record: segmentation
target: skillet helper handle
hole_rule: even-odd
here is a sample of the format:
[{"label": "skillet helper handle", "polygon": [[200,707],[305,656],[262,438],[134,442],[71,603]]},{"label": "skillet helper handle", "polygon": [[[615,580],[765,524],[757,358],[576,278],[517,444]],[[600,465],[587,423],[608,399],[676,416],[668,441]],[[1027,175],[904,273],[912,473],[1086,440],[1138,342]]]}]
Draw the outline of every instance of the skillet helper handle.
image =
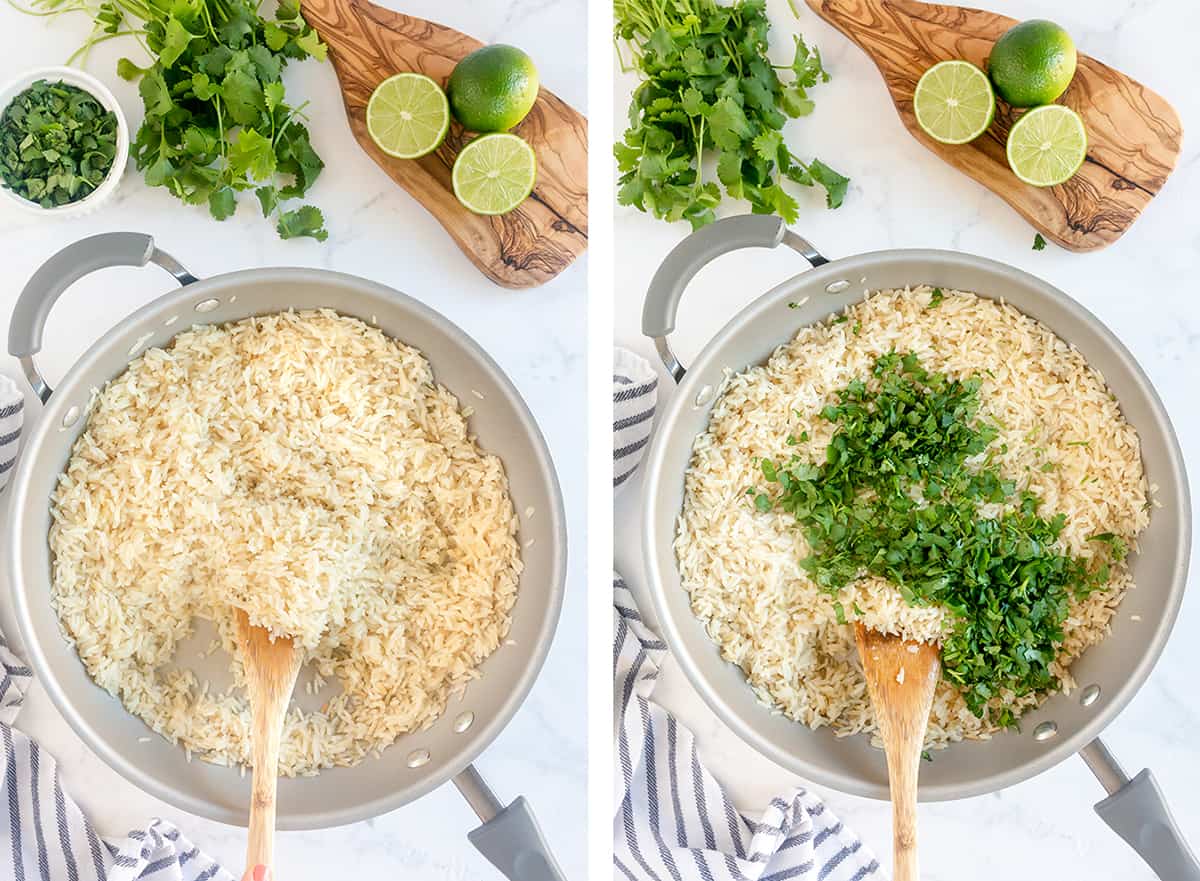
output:
[{"label": "skillet helper handle", "polygon": [[519,797],[506,807],[502,805],[475,768],[470,765],[452,780],[460,792],[484,822],[468,834],[468,838],[478,851],[510,881],[566,881],[565,876],[553,857],[533,813],[524,797]]},{"label": "skillet helper handle", "polygon": [[1164,797],[1151,771],[1145,768],[1130,780],[1103,742],[1096,739],[1082,749],[1081,755],[1109,793],[1108,797],[1094,806],[1099,817],[1135,850],[1162,881],[1200,881],[1200,864],[1175,823]]},{"label": "skillet helper handle", "polygon": [[182,286],[197,281],[175,258],[155,247],[152,237],[146,234],[129,232],[113,232],[88,237],[65,247],[44,263],[31,278],[18,297],[10,322],[8,345],[9,353],[18,359],[33,390],[44,404],[53,392],[36,367],[33,358],[41,349],[43,333],[51,308],[68,287],[88,274],[101,269],[119,266],[141,267],[152,262],[169,272]]},{"label": "skillet helper handle", "polygon": [[642,328],[643,334],[653,339],[662,361],[677,383],[682,380],[685,370],[670,348],[667,337],[675,328],[675,321],[684,290],[702,268],[720,255],[746,248],[761,248],[772,249],[783,243],[796,250],[814,268],[829,262],[806,240],[787,229],[782,218],[765,215],[740,215],[719,220],[691,234],[671,251],[660,266],[650,283],[643,307]]}]

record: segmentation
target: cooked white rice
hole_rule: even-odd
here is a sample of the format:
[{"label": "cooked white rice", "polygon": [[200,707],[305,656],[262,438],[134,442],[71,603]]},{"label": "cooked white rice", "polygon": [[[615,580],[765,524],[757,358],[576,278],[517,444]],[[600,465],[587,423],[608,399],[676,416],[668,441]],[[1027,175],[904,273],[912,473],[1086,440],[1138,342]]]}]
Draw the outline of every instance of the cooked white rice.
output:
[{"label": "cooked white rice", "polygon": [[[881,291],[846,310],[846,321],[805,327],[764,364],[727,377],[706,431],[695,440],[675,546],[682,580],[695,612],[726,659],[740,666],[760,699],[795,720],[813,727],[828,725],[841,736],[875,729],[875,721],[857,654],[852,626],[857,617],[871,628],[919,640],[941,641],[944,613],[939,607],[910,607],[891,584],[871,576],[845,586],[839,597],[851,623],[838,624],[831,597],[810,581],[797,563],[809,550],[791,514],[758,512],[745,488],[761,485],[760,458],[787,459],[793,454],[820,462],[835,428],[818,414],[850,380],[867,377],[876,358],[890,351],[917,353],[924,368],[960,377],[981,376],[981,417],[1000,425],[997,463],[1003,475],[1040,496],[1043,514],[1067,517],[1060,544],[1071,554],[1087,558],[1096,550],[1087,537],[1108,531],[1127,539],[1131,547],[1148,522],[1147,495],[1137,433],[1124,419],[1102,376],[1053,332],[1014,308],[968,293],[947,291],[940,307],[928,308],[932,287]],[[1115,565],[1108,588],[1072,605],[1059,655],[1052,668],[1071,690],[1070,662],[1106,635],[1112,615],[1132,580],[1126,565]],[[997,730],[972,714],[957,691],[943,680],[936,695],[927,741],[935,746],[966,738],[985,739]],[[999,702],[1020,708],[1045,698],[1006,694]],[[809,439],[788,447],[786,439],[806,431]]]},{"label": "cooked white rice", "polygon": [[[99,393],[53,497],[53,599],[64,629],[93,679],[160,734],[207,760],[228,765],[248,763],[250,718],[235,646],[232,606],[245,608],[253,622],[295,636],[320,689],[323,679],[338,680],[341,688],[318,713],[290,708],[279,762],[282,774],[309,774],[326,767],[349,765],[389,745],[401,734],[430,725],[477,674],[477,667],[506,639],[521,566],[514,512],[501,462],[478,448],[456,399],[437,383],[422,353],[361,322],[324,311],[272,315],[180,333],[168,348],[148,350]],[[185,664],[172,661],[200,618],[214,621],[237,687],[213,694]]]}]

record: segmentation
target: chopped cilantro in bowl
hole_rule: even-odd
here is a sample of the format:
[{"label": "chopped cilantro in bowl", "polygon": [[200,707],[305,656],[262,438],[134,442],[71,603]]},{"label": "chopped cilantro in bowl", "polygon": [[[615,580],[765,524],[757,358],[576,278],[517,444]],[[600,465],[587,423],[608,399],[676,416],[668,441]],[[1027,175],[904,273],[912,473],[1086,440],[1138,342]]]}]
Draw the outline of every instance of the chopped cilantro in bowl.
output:
[{"label": "chopped cilantro in bowl", "polygon": [[12,202],[32,212],[77,215],[91,210],[115,190],[128,156],[128,131],[116,100],[100,81],[72,68],[46,68],[25,74],[0,91],[0,188]]}]

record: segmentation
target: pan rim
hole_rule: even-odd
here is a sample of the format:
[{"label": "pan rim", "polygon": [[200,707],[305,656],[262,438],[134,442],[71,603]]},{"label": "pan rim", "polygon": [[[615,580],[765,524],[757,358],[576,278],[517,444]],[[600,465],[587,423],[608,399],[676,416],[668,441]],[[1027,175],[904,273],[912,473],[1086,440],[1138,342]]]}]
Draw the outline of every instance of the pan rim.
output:
[{"label": "pan rim", "polygon": [[[710,709],[750,747],[785,768],[809,780],[849,794],[882,800],[890,798],[886,784],[878,785],[841,771],[833,770],[787,752],[721,697],[704,670],[712,663],[691,650],[692,639],[684,634],[684,627],[694,620],[690,607],[678,616],[667,598],[667,579],[657,562],[659,548],[674,541],[673,526],[667,535],[658,527],[664,520],[664,486],[683,474],[664,474],[668,442],[687,403],[696,397],[702,369],[710,367],[727,343],[756,317],[779,306],[799,284],[819,286],[848,277],[855,278],[882,262],[906,261],[938,264],[941,269],[971,268],[1002,274],[1060,307],[1097,334],[1137,384],[1151,408],[1154,430],[1160,433],[1168,453],[1163,472],[1178,485],[1178,521],[1183,540],[1176,546],[1164,611],[1136,664],[1088,722],[1067,737],[1060,737],[1039,756],[1015,768],[980,776],[965,783],[921,784],[919,794],[920,801],[943,801],[982,795],[1023,782],[1061,762],[1096,738],[1125,708],[1152,672],[1172,631],[1186,589],[1192,529],[1190,493],[1181,446],[1169,416],[1157,392],[1142,367],[1106,324],[1068,294],[1038,277],[997,260],[943,249],[884,249],[839,258],[800,273],[771,288],[731,318],[699,351],[659,418],[644,464],[642,549],[649,591],[662,634],[689,682]],[[672,525],[678,512],[670,511]]]},{"label": "pan rim", "polygon": [[[119,752],[88,723],[51,671],[33,620],[23,573],[26,561],[21,513],[28,506],[35,454],[53,429],[50,416],[56,398],[62,400],[81,383],[93,364],[133,325],[233,287],[243,294],[256,284],[274,281],[314,281],[355,291],[401,307],[451,339],[458,348],[476,358],[496,381],[537,456],[537,477],[553,503],[542,528],[552,545],[548,603],[544,604],[534,646],[496,713],[475,726],[447,758],[429,763],[426,774],[391,793],[350,807],[287,814],[282,804],[276,828],[285,831],[330,828],[374,817],[421,798],[465,769],[494,741],[520,708],[543,669],[560,618],[565,592],[567,543],[564,501],[551,451],[530,409],[508,375],[466,331],[436,310],[395,288],[347,273],[317,268],[265,267],[238,270],[207,277],[160,296],[127,315],[98,337],[69,369],[26,440],[9,486],[7,534],[11,551],[6,564],[14,612],[26,656],[39,681],[74,733],[114,771],[143,791],[179,809],[231,826],[246,826],[246,811],[232,810],[186,792],[146,772]],[[330,306],[336,312],[365,321],[370,318]],[[248,314],[271,314],[286,310],[265,309]]]}]

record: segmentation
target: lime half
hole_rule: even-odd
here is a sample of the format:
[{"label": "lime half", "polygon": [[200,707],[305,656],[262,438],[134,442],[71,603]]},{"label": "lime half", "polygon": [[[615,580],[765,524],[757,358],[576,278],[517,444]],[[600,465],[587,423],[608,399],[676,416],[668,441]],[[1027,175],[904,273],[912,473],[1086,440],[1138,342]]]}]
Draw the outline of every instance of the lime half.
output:
[{"label": "lime half", "polygon": [[433,151],[443,142],[449,127],[450,113],[448,101],[442,89],[429,77],[414,73],[400,73],[385,80],[374,90],[367,105],[366,116],[368,133],[377,146],[390,156],[407,159],[423,156]]},{"label": "lime half", "polygon": [[966,61],[952,60],[938,63],[927,70],[918,82],[914,95],[914,110],[918,124],[924,132],[937,141],[948,144],[963,144],[971,141],[983,134],[992,122],[995,110],[995,99],[991,83],[981,69]]},{"label": "lime half", "polygon": [[1007,142],[1006,152],[1009,165],[1020,180],[1033,186],[1046,187],[1062,183],[1072,177],[1084,162],[1087,150],[1087,136],[1083,122],[1077,113],[1066,106],[1051,104],[1029,109],[1012,125]]},{"label": "lime half", "polygon": [[506,133],[495,133],[481,136],[467,144],[456,158],[452,171],[452,182],[455,195],[463,205],[476,214],[489,215],[505,214],[520,205],[530,194],[536,179],[536,161],[534,152],[528,143],[518,136]]}]

